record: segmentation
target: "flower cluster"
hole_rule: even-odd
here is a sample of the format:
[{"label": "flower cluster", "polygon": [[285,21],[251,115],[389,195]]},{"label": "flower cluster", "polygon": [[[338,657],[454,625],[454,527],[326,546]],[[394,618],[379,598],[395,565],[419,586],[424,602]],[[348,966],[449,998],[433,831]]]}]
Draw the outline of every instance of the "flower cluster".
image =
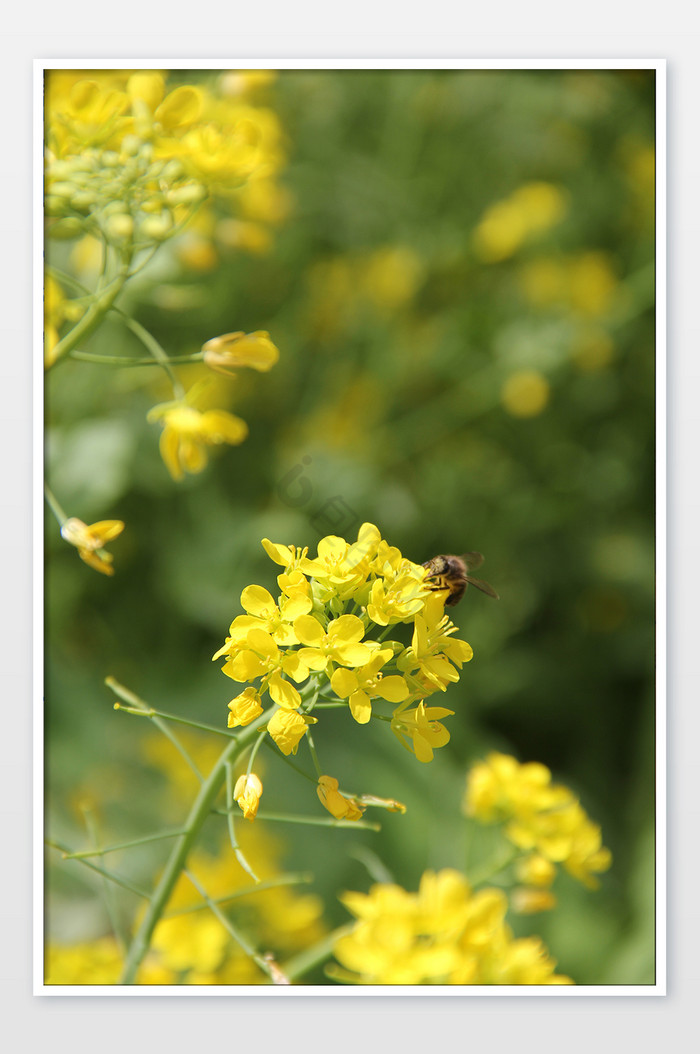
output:
[{"label": "flower cluster", "polygon": [[55,220],[50,233],[66,237],[95,232],[113,244],[140,247],[165,240],[209,196],[224,196],[229,203],[241,195],[274,196],[276,175],[284,160],[279,122],[273,112],[228,89],[225,75],[209,86],[182,84],[169,90],[165,77],[158,71],[52,71],[47,78],[46,105],[46,212]]},{"label": "flower cluster", "polygon": [[[264,711],[264,696],[275,705],[266,729],[284,754],[296,753],[300,741],[318,719],[311,711],[345,703],[356,723],[365,725],[374,717],[388,722],[402,744],[422,762],[431,761],[434,749],[449,742],[449,733],[439,720],[454,711],[425,704],[425,698],[459,680],[461,667],[473,656],[469,644],[453,637],[456,628],[444,614],[445,591],[434,591],[426,580],[426,570],[408,559],[382,539],[378,528],[365,522],[353,544],[335,535],[321,539],[315,558],[302,550],[263,539],[262,544],[270,558],[284,569],[277,579],[280,593],[276,600],[264,586],[250,585],[240,595],[245,613],[233,618],[226,641],[213,658],[224,658],[223,673],[246,686],[229,704],[229,727],[246,726]],[[413,625],[410,643],[384,638],[401,623]],[[327,799],[333,788],[324,788]]]},{"label": "flower cluster", "polygon": [[469,772],[464,806],[466,814],[484,823],[503,823],[505,836],[527,855],[519,864],[519,876],[531,890],[547,891],[555,876],[555,865],[560,864],[573,876],[589,888],[597,888],[599,884],[595,874],[609,869],[612,859],[610,850],[603,846],[600,827],[590,820],[571,790],[551,782],[551,771],[541,763],[520,764],[514,757],[492,752],[486,760],[475,765]]},{"label": "flower cluster", "polygon": [[397,885],[381,884],[373,886],[368,894],[346,893],[341,900],[358,921],[351,932],[335,941],[334,954],[342,968],[328,969],[333,978],[350,983],[390,985],[435,984],[492,985],[557,985],[573,983],[569,978],[554,972],[556,964],[538,937],[515,939],[505,920],[508,902],[502,890],[488,887],[475,893],[461,874],[454,870],[446,869],[436,873],[428,871],[422,876],[418,893],[409,893]]}]

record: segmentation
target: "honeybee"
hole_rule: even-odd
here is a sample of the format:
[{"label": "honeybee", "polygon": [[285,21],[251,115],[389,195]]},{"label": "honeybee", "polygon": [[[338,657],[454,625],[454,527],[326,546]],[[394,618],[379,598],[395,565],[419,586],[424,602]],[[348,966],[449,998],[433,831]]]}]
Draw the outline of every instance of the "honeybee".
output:
[{"label": "honeybee", "polygon": [[435,583],[429,587],[433,590],[448,590],[448,595],[445,601],[445,606],[455,606],[463,596],[469,583],[494,599],[499,599],[498,595],[491,585],[480,579],[473,577],[469,572],[479,567],[483,563],[484,557],[480,552],[468,552],[461,556],[451,555],[438,555],[422,564],[429,572],[427,578]]}]

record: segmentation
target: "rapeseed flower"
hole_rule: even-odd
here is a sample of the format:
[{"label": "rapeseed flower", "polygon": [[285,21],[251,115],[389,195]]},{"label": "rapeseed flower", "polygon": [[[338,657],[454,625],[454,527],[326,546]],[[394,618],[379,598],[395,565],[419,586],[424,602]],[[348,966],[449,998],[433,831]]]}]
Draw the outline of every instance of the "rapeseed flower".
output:
[{"label": "rapeseed flower", "polygon": [[365,808],[355,798],[344,795],[338,790],[339,785],[338,780],[328,775],[321,775],[318,780],[317,793],[322,805],[337,819],[359,820],[362,816]]},{"label": "rapeseed flower", "polygon": [[551,770],[539,763],[519,764],[515,758],[493,752],[485,760],[474,765],[468,776],[464,807],[466,814],[485,823],[503,823],[505,836],[519,849],[537,854],[530,862],[527,882],[546,886],[545,880],[534,882],[534,874],[548,877],[551,873],[538,857],[553,865],[560,864],[574,877],[590,888],[596,888],[600,884],[595,875],[608,869],[612,861],[610,850],[603,846],[600,827],[591,821],[572,792],[566,787],[551,783]]},{"label": "rapeseed flower", "polygon": [[207,464],[207,447],[224,444],[237,445],[243,442],[248,434],[248,427],[242,419],[226,411],[213,409],[201,411],[191,404],[199,396],[199,391],[192,390],[182,399],[158,405],[149,410],[148,421],[160,421],[163,429],[160,440],[160,452],[166,467],[175,481],[183,480],[185,472],[193,474],[201,472]]},{"label": "rapeseed flower", "polygon": [[233,797],[243,812],[245,819],[253,821],[257,813],[259,802],[263,792],[262,782],[255,773],[240,775],[234,787]]},{"label": "rapeseed flower", "polygon": [[267,372],[275,365],[279,358],[279,351],[269,338],[269,333],[265,331],[258,331],[248,334],[238,332],[226,334],[207,341],[202,348],[204,362],[210,368],[226,374],[240,367],[250,367],[262,372]]},{"label": "rapeseed flower", "polygon": [[347,983],[370,984],[571,984],[571,979],[554,973],[556,964],[538,938],[515,939],[505,920],[508,903],[503,891],[487,888],[475,894],[464,877],[456,870],[446,869],[437,873],[428,871],[421,877],[418,893],[409,893],[396,884],[373,885],[368,894],[347,893],[340,899],[357,920],[351,933],[336,941],[333,951],[342,968],[328,968],[331,976]]},{"label": "rapeseed flower", "polygon": [[[294,753],[315,717],[310,716],[314,708],[339,708],[344,704],[357,724],[366,725],[375,717],[388,722],[402,743],[423,763],[432,760],[435,750],[449,742],[449,732],[439,720],[454,713],[447,708],[426,706],[425,697],[459,679],[463,664],[473,657],[470,645],[454,636],[456,628],[444,614],[444,594],[432,591],[426,583],[426,568],[411,561],[384,540],[375,525],[363,523],[354,542],[332,534],[321,539],[314,556],[305,548],[262,539],[262,545],[270,559],[284,570],[277,577],[278,597],[261,585],[246,586],[240,597],[245,612],[232,620],[227,638],[212,658],[225,660],[221,670],[231,679],[249,685],[229,703],[229,727],[242,726],[262,714],[265,692],[279,708],[271,713],[266,730],[285,754]],[[408,648],[398,640],[385,639],[390,627],[398,622],[413,623],[413,639]],[[384,807],[404,811],[399,802],[377,799]]]},{"label": "rapeseed flower", "polygon": [[113,559],[112,555],[104,549],[104,545],[120,534],[124,529],[124,521],[116,520],[99,521],[89,526],[78,518],[72,517],[64,522],[61,528],[61,535],[68,542],[77,548],[80,558],[94,569],[106,575],[114,575],[114,569],[112,565]]}]

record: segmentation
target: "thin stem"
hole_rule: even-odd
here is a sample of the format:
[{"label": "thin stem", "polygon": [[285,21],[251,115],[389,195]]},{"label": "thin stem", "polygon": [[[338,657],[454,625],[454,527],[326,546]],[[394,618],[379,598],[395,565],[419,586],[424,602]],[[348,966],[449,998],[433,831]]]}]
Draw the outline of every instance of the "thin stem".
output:
[{"label": "thin stem", "polygon": [[314,946],[299,953],[281,965],[285,975],[292,981],[296,980],[315,967],[320,965],[332,955],[335,943],[341,938],[348,935],[353,931],[355,923],[349,923],[337,929],[325,937]]},{"label": "thin stem", "polygon": [[[262,881],[252,886],[236,891],[224,896],[213,898],[214,904],[222,904],[267,890],[284,886],[303,884],[308,884],[313,880],[312,876],[304,874],[292,874],[274,879]],[[163,918],[168,919],[204,910],[209,907],[209,903],[201,903],[187,906],[177,910],[164,913]]]},{"label": "thin stem", "polygon": [[164,832],[135,839],[103,848],[65,853],[63,859],[83,859],[94,856],[102,856],[114,852],[129,848],[175,837],[184,833],[182,829],[172,831]]},{"label": "thin stem", "polygon": [[149,902],[148,908],[132,941],[121,979],[121,984],[133,984],[138,969],[150,945],[154,929],[161,917],[179,876],[185,865],[188,856],[225,780],[227,763],[232,765],[255,737],[259,729],[269,718],[268,713],[261,714],[235,738],[227,744],[198,793],[186,821],[183,834],[179,836]]},{"label": "thin stem", "polygon": [[114,708],[122,712],[150,718],[157,717],[178,723],[204,731],[218,734],[227,738],[235,738],[236,733],[200,722],[195,721],[181,717],[149,706],[146,710],[143,709],[115,704]]},{"label": "thin stem", "polygon": [[253,765],[258,751],[263,741],[265,740],[267,733],[265,728],[260,734],[252,749],[249,760],[246,772],[246,776],[249,777],[252,771]]},{"label": "thin stem", "polygon": [[323,774],[310,731],[307,734],[306,739],[308,746],[317,775],[320,778]]},{"label": "thin stem", "polygon": [[280,751],[276,744],[268,739],[264,739],[264,744],[270,749],[290,767],[300,775],[311,782],[315,785],[317,784],[317,779],[308,774],[299,766]]},{"label": "thin stem", "polygon": [[327,826],[337,828],[367,829],[376,831],[380,831],[381,827],[378,823],[362,820],[357,821],[287,814],[277,814],[263,811],[257,813],[257,819],[263,821],[282,822],[315,826]]},{"label": "thin stem", "polygon": [[[102,885],[105,904],[110,923],[121,952],[127,947],[128,939],[120,920],[118,910],[113,895],[114,891],[106,876],[102,876]],[[102,853],[99,845],[100,839],[96,820],[92,808],[83,806],[81,809],[88,833],[92,840],[97,854]]]},{"label": "thin stem", "polygon": [[92,303],[85,313],[69,332],[53,348],[51,366],[55,364],[64,358],[97,329],[119,294],[127,279],[130,260],[130,256],[127,256],[115,278],[101,290],[96,293]]},{"label": "thin stem", "polygon": [[[149,899],[149,894],[112,872],[98,866],[85,859],[78,858],[78,862],[96,873],[105,877],[116,884],[142,898]],[[65,854],[70,854],[68,847],[62,845],[58,842],[47,840],[47,845],[60,851]]]},{"label": "thin stem", "polygon": [[[146,357],[126,357],[105,355],[78,351],[74,351],[69,354],[72,359],[95,364],[125,367],[146,366],[151,367],[164,365],[163,363]],[[168,357],[169,364],[185,364],[203,361],[203,353],[199,352],[188,355]]]},{"label": "thin stem", "polygon": [[234,794],[233,771],[233,763],[229,761],[226,765],[226,802],[227,824],[231,846],[238,861],[247,873],[253,878],[254,882],[258,883],[260,880],[247,860],[238,843],[235,830],[235,821],[234,816],[238,809],[233,810]]},{"label": "thin stem", "polygon": [[260,955],[249,941],[237,929],[226,915],[208,895],[201,885],[196,879],[193,874],[185,869],[184,873],[197,891],[203,898],[212,912],[242,949],[275,984],[288,984],[289,982],[276,965],[271,962],[271,957]]},{"label": "thin stem", "polygon": [[176,399],[184,398],[185,392],[182,385],[172,369],[169,358],[162,347],[149,331],[134,319],[129,317],[125,319],[125,323],[128,327],[147,349],[156,361],[167,373],[171,381]]},{"label": "thin stem", "polygon": [[522,853],[522,850],[516,848],[511,850],[499,860],[493,861],[488,867],[477,873],[476,877],[467,876],[470,884],[473,888],[493,879],[495,876],[515,862]]},{"label": "thin stem", "polygon": [[48,504],[60,527],[62,527],[68,518],[68,517],[56,499],[47,483],[45,482],[44,487],[45,497]]}]

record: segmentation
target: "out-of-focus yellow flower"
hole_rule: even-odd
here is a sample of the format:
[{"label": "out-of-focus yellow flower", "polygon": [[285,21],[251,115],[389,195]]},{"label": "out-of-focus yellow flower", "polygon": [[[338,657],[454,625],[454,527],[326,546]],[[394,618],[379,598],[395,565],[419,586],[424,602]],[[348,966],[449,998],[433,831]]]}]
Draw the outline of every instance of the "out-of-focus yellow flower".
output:
[{"label": "out-of-focus yellow flower", "polygon": [[537,416],[543,411],[549,400],[550,388],[548,381],[538,370],[520,370],[511,374],[504,383],[501,390],[501,402],[508,413],[515,417],[524,418]]},{"label": "out-of-focus yellow flower", "polygon": [[269,229],[260,223],[254,221],[226,218],[219,221],[216,226],[216,240],[223,247],[241,250],[254,255],[262,256],[269,252],[272,245],[272,234]]},{"label": "out-of-focus yellow flower", "polygon": [[316,722],[315,718],[300,714],[293,710],[280,708],[273,715],[267,727],[268,732],[284,755],[296,754],[300,740],[307,733],[309,725]]},{"label": "out-of-focus yellow flower", "polygon": [[519,880],[525,884],[541,888],[548,888],[552,883],[556,875],[556,868],[552,862],[536,852],[526,857],[522,858],[516,862],[516,873]]},{"label": "out-of-focus yellow flower", "polygon": [[615,353],[615,345],[611,336],[604,330],[594,326],[583,329],[577,337],[572,348],[572,358],[575,365],[581,370],[588,373],[605,369],[613,360]]},{"label": "out-of-focus yellow flower", "polygon": [[361,819],[364,809],[356,798],[343,795],[338,789],[339,785],[338,780],[328,775],[321,775],[318,780],[317,793],[322,805],[337,819],[345,819],[353,821]]},{"label": "out-of-focus yellow flower", "polygon": [[[69,945],[49,943],[46,950],[46,962],[45,985],[109,985],[118,983],[124,964],[124,957],[114,937],[103,937],[92,941]],[[173,971],[158,964],[150,954],[138,970],[136,984],[159,985],[175,984],[176,978]]]},{"label": "out-of-focus yellow flower", "polygon": [[560,863],[576,878],[591,889],[600,885],[594,874],[607,870],[613,861],[610,851],[603,846],[600,827],[591,821],[571,791],[562,785],[552,784],[550,769],[538,763],[519,764],[515,758],[492,752],[486,760],[473,766],[468,776],[464,807],[466,814],[486,823],[502,822],[506,824],[504,832],[510,841],[524,851],[536,850],[538,854],[553,863]]},{"label": "out-of-focus yellow flower", "polygon": [[279,351],[269,338],[269,333],[265,331],[256,331],[246,335],[242,331],[222,335],[211,339],[203,345],[202,350],[205,364],[218,372],[228,373],[240,367],[250,367],[262,372],[267,372],[275,365],[279,358]]},{"label": "out-of-focus yellow flower", "polygon": [[238,779],[235,785],[233,797],[243,812],[245,818],[252,822],[256,817],[259,803],[263,790],[262,782],[256,774],[250,772],[250,775],[243,774]]},{"label": "out-of-focus yellow flower", "polygon": [[213,410],[200,411],[190,404],[197,397],[191,391],[184,399],[157,405],[148,412],[148,421],[160,421],[163,429],[160,441],[161,455],[168,470],[175,481],[183,480],[185,472],[193,474],[201,472],[207,464],[207,447],[224,444],[237,445],[243,442],[248,434],[248,427],[241,418],[222,410]]},{"label": "out-of-focus yellow flower", "polygon": [[561,220],[566,213],[567,203],[564,191],[555,185],[543,182],[536,182],[521,186],[508,197],[492,204],[485,212],[474,232],[473,241],[476,253],[484,262],[497,263],[511,256],[531,237],[549,229]]},{"label": "out-of-focus yellow flower", "polygon": [[569,276],[570,291],[569,296],[572,308],[583,316],[595,318],[606,315],[610,309],[619,285],[610,257],[606,252],[591,251],[582,254],[571,261]]},{"label": "out-of-focus yellow flower", "polygon": [[427,872],[422,876],[417,895],[408,893],[399,886],[388,884],[373,886],[368,894],[347,893],[340,899],[357,920],[352,932],[336,941],[333,952],[344,969],[332,971],[332,975],[346,982],[364,984],[571,984],[570,978],[554,974],[555,964],[538,938],[515,940],[504,920],[507,907],[506,898],[500,890],[488,889],[473,894],[463,875],[449,868],[437,873]]},{"label": "out-of-focus yellow flower", "polygon": [[222,94],[226,96],[233,96],[246,95],[271,85],[278,77],[278,72],[274,70],[254,69],[256,70],[231,70],[222,74],[220,83]]},{"label": "out-of-focus yellow flower", "polygon": [[549,890],[531,887],[516,887],[510,894],[511,909],[518,914],[534,914],[554,909],[557,903],[555,895]]},{"label": "out-of-focus yellow flower", "polygon": [[362,276],[362,289],[366,297],[379,309],[397,310],[412,299],[419,287],[424,275],[424,267],[419,255],[408,246],[385,246],[374,252],[366,261]]},{"label": "out-of-focus yellow flower", "polygon": [[250,686],[228,703],[228,707],[230,711],[228,719],[228,727],[246,726],[263,712],[258,691],[254,687]]},{"label": "out-of-focus yellow flower", "polygon": [[61,535],[68,542],[77,548],[81,559],[94,569],[104,574],[113,575],[114,569],[112,565],[113,556],[104,549],[104,545],[116,537],[124,530],[125,524],[119,520],[111,520],[99,521],[89,526],[78,518],[72,517],[65,521],[61,529]]}]

